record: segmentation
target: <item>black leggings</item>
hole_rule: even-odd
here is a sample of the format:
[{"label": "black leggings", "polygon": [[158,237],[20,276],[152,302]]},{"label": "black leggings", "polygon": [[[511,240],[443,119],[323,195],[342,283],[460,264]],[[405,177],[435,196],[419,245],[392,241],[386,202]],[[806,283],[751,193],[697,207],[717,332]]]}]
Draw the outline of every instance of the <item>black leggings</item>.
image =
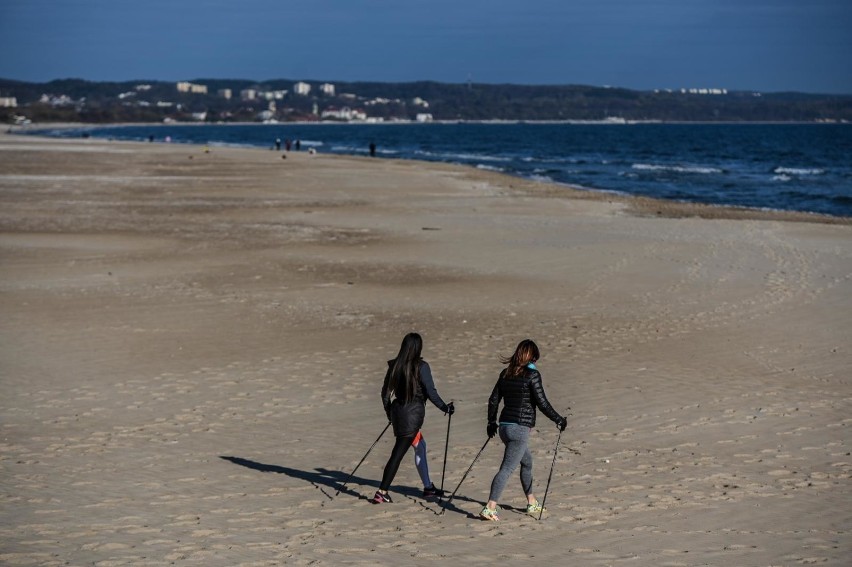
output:
[{"label": "black leggings", "polygon": [[387,491],[390,486],[407,451],[411,446],[416,434],[411,436],[397,437],[390,457],[384,469],[382,480],[380,490]]}]

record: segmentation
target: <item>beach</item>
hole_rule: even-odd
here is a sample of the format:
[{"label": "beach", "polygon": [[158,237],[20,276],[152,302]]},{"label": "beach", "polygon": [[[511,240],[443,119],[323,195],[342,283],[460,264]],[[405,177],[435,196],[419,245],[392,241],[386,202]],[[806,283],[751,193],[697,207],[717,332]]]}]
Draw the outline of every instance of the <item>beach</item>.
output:
[{"label": "beach", "polygon": [[[852,291],[852,219],[816,215],[697,206],[579,191],[447,164],[260,150],[0,135],[0,487],[0,565],[425,565],[444,560],[469,564],[569,564],[599,566],[847,565],[852,553],[852,387],[849,382]],[[412,456],[405,459],[391,489],[394,504],[370,504],[393,442],[386,433],[344,489],[343,483],[387,424],[379,396],[386,366],[409,331],[419,331],[441,397],[454,401],[444,482],[441,477],[448,418],[429,404],[424,429],[434,483],[453,491],[485,442],[487,399],[506,357],[524,337],[539,343],[545,391],[557,410],[570,416],[557,453],[542,521],[527,516],[517,476],[506,487],[500,524],[477,520],[503,454],[499,440],[490,441],[443,515],[439,503],[425,500]],[[530,439],[538,498],[543,497],[559,431],[541,413]]]}]

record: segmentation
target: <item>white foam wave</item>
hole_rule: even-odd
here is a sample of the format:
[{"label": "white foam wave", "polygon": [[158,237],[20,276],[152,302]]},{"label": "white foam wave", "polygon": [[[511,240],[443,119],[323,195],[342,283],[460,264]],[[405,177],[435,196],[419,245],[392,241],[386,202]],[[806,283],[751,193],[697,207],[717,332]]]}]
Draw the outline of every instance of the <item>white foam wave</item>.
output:
[{"label": "white foam wave", "polygon": [[785,174],[779,174],[781,175],[776,175],[772,177],[772,180],[775,181],[786,182],[791,180],[792,178],[789,176]]},{"label": "white foam wave", "polygon": [[471,153],[455,153],[433,152],[425,150],[418,150],[414,152],[417,155],[435,158],[455,160],[480,161],[503,162],[510,162],[511,158]]},{"label": "white foam wave", "polygon": [[723,173],[722,169],[712,167],[692,166],[661,165],[637,163],[632,165],[632,169],[643,171],[667,171],[679,173],[715,174]]},{"label": "white foam wave", "polygon": [[531,175],[530,178],[531,180],[540,182],[551,183],[555,180],[549,176],[543,175]]},{"label": "white foam wave", "polygon": [[506,170],[503,168],[485,164],[477,164],[475,168],[488,171],[500,172],[504,172]]},{"label": "white foam wave", "polygon": [[814,168],[801,168],[781,167],[777,167],[773,172],[780,175],[794,175],[798,176],[807,175],[821,175],[825,173],[824,169]]}]

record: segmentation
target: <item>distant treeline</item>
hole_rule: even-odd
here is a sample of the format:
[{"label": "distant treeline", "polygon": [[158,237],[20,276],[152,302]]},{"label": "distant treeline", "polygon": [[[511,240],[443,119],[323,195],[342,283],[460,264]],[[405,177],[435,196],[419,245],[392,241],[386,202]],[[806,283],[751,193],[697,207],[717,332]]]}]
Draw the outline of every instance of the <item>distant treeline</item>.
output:
[{"label": "distant treeline", "polygon": [[[662,91],[658,92],[574,85],[452,84],[425,81],[404,83],[334,82],[335,94],[320,93],[318,86],[325,81],[304,81],[313,86],[309,95],[293,93],[294,80],[280,79],[260,82],[248,80],[194,79],[191,83],[207,86],[207,94],[178,92],[175,82],[151,81],[95,82],[73,79],[34,83],[0,79],[0,97],[15,97],[18,107],[0,107],[0,118],[8,122],[25,119],[35,122],[66,121],[94,123],[128,122],[197,121],[318,120],[324,110],[347,107],[364,111],[370,118],[388,120],[414,120],[419,115],[430,114],[433,120],[601,120],[616,118],[631,121],[727,121],[735,122],[765,121],[852,121],[852,95],[827,95],[796,93],[765,93],[730,91],[724,94],[696,94]],[[262,92],[289,91],[275,100],[243,100],[239,94],[247,88]],[[228,100],[218,93],[229,88],[234,96]]]}]

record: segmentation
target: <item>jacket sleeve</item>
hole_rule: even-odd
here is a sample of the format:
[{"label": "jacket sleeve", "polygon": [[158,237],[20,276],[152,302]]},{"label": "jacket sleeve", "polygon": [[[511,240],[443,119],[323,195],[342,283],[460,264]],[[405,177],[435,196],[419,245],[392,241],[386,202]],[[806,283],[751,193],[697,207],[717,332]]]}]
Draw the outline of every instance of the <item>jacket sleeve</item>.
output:
[{"label": "jacket sleeve", "polygon": [[430,366],[424,360],[420,367],[420,379],[428,399],[440,410],[444,412],[448,412],[448,407],[437,392],[431,372]]},{"label": "jacket sleeve", "polygon": [[549,402],[544,391],[541,375],[535,370],[530,380],[530,386],[531,396],[535,405],[550,419],[557,424],[562,418]]},{"label": "jacket sleeve", "polygon": [[389,367],[386,373],[383,384],[381,392],[381,397],[384,410],[390,421],[391,411],[391,393],[389,389],[389,384],[391,373],[391,368]]},{"label": "jacket sleeve", "polygon": [[499,378],[493,389],[488,401],[488,423],[497,423],[497,417],[499,405],[502,396],[501,395],[499,387]]}]

